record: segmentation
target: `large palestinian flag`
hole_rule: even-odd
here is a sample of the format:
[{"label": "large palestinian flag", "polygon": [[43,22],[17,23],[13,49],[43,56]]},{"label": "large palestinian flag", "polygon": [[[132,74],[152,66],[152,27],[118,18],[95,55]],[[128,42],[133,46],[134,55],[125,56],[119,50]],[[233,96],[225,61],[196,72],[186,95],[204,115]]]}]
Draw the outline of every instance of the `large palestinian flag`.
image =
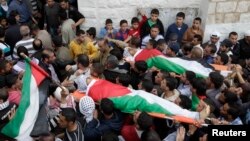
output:
[{"label": "large palestinian flag", "polygon": [[183,109],[177,105],[176,104],[152,94],[144,91],[138,90],[134,90],[115,84],[112,83],[105,80],[97,79],[99,80],[92,80],[88,86],[87,92],[86,95],[88,95],[93,98],[93,100],[98,102],[99,101],[103,98],[108,98],[112,100],[116,108],[121,110],[122,112],[129,113],[134,113],[136,110],[143,111],[150,113],[153,113],[159,115],[159,114],[171,117],[175,119],[175,120],[179,119],[183,120],[181,122],[195,123],[195,119],[196,119],[200,118],[198,112],[194,112],[184,109]]},{"label": "large palestinian flag", "polygon": [[174,72],[178,74],[181,74],[187,71],[187,70],[195,72],[198,77],[208,77],[209,73],[213,71],[213,67],[208,64],[204,62],[200,62],[193,60],[188,60],[175,57],[167,57],[162,54],[162,53],[155,49],[149,49],[151,50],[145,49],[144,49],[137,52],[134,57],[134,61],[146,61],[149,67],[153,67],[154,66],[162,70],[164,70],[170,72]]},{"label": "large palestinian flag", "polygon": [[38,116],[39,110],[39,86],[44,79],[48,76],[48,74],[38,66],[32,62],[31,63],[30,59],[26,58],[26,67],[25,72],[23,78],[22,95],[21,100],[19,106],[16,111],[16,113],[12,120],[6,125],[2,128],[1,132],[9,137],[17,139],[19,141],[32,141],[32,137],[31,139],[30,134],[31,133],[33,129]]}]

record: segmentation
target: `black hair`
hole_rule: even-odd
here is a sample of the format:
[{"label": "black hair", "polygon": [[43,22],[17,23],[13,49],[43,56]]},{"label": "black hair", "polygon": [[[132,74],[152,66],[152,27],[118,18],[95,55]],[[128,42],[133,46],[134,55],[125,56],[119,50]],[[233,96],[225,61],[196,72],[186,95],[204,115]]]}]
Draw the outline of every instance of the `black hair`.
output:
[{"label": "black hair", "polygon": [[110,52],[110,54],[116,56],[118,60],[122,60],[123,59],[123,55],[120,49],[114,48],[116,49],[112,49]]},{"label": "black hair", "polygon": [[42,53],[41,57],[42,59],[43,60],[47,58],[50,58],[50,54],[54,54],[53,50],[48,48],[47,48],[43,50]]},{"label": "black hair", "polygon": [[38,25],[37,24],[33,24],[32,26],[31,24],[31,29],[32,31],[39,30],[40,29]]},{"label": "black hair", "polygon": [[188,96],[184,95],[180,95],[179,98],[181,99],[180,106],[181,107],[184,109],[190,110],[192,107],[192,101],[191,100]]},{"label": "black hair", "polygon": [[152,25],[150,29],[154,28],[158,28],[156,29],[160,30],[160,28],[158,24],[153,24],[155,25]]},{"label": "black hair", "polygon": [[192,71],[187,71],[185,72],[187,80],[190,82],[196,77],[196,74]]},{"label": "black hair", "polygon": [[60,0],[60,4],[62,2],[68,3],[70,1],[66,0]]},{"label": "black hair", "polygon": [[210,44],[207,46],[211,47],[211,52],[212,54],[216,53],[217,49],[216,45],[214,44]]},{"label": "black hair", "polygon": [[63,45],[62,41],[62,37],[60,36],[54,36],[52,39],[53,42],[56,47],[61,47]]},{"label": "black hair", "polygon": [[61,115],[64,116],[67,122],[71,122],[75,123],[77,116],[77,115],[74,109],[72,108],[62,108]]},{"label": "black hair", "polygon": [[223,85],[224,77],[218,72],[211,72],[209,75],[209,77],[212,83],[213,83],[215,88],[218,89]]},{"label": "black hair", "polygon": [[145,89],[145,91],[151,93],[154,87],[154,86],[153,82],[147,79],[144,79],[140,82],[143,84],[141,84],[143,89]]},{"label": "black hair", "polygon": [[[190,44],[192,43],[185,43],[182,47],[185,52],[191,52],[193,48],[194,47]],[[188,54],[183,54],[186,55]]]},{"label": "black hair", "polygon": [[144,130],[149,130],[153,124],[153,119],[150,115],[145,112],[141,112],[137,120],[137,124],[138,124],[140,129],[146,131]]},{"label": "black hair", "polygon": [[114,111],[115,109],[114,108],[114,104],[111,100],[107,98],[103,98],[100,103],[100,108],[103,113],[107,115],[111,115]]},{"label": "black hair", "polygon": [[29,54],[27,48],[23,46],[19,46],[17,49],[17,54],[20,60],[21,59],[23,58],[21,55],[21,53],[23,53],[27,56],[29,56]]},{"label": "black hair", "polygon": [[94,38],[96,37],[96,28],[94,27],[90,27],[87,31],[88,34]]},{"label": "black hair", "polygon": [[3,102],[7,101],[8,97],[8,93],[6,89],[5,88],[1,88],[0,91],[0,99],[4,101]]},{"label": "black hair", "polygon": [[5,78],[5,83],[8,88],[11,88],[16,82],[18,78],[18,75],[13,73],[6,75]]},{"label": "black hair", "polygon": [[33,48],[36,50],[41,50],[43,48],[43,44],[41,40],[39,39],[34,39],[33,44]]},{"label": "black hair", "polygon": [[76,36],[80,36],[81,34],[85,34],[85,31],[80,29],[81,30],[77,30],[76,32]]},{"label": "black hair", "polygon": [[193,38],[198,38],[196,39],[200,42],[202,42],[203,39],[201,35],[197,34],[195,34]]},{"label": "black hair", "polygon": [[119,65],[119,61],[117,57],[113,55],[109,55],[107,59],[107,62],[106,62],[109,66],[111,68],[115,68]]},{"label": "black hair", "polygon": [[202,19],[199,17],[197,17],[193,20],[198,21],[201,23],[202,23]]},{"label": "black hair", "polygon": [[235,119],[240,116],[241,110],[241,106],[239,104],[233,103],[228,103],[229,107],[229,109],[227,111],[228,115],[231,115],[233,119]]},{"label": "black hair", "polygon": [[79,54],[77,57],[77,63],[81,64],[83,67],[88,67],[89,65],[90,64],[88,55],[84,54]]},{"label": "black hair", "polygon": [[144,61],[136,61],[135,64],[134,64],[136,69],[140,72],[145,73],[147,71],[148,67],[146,62]]},{"label": "black hair", "polygon": [[199,96],[204,96],[206,92],[207,88],[205,79],[199,78],[194,78],[191,82],[192,87],[196,90],[196,94]]},{"label": "black hair", "polygon": [[92,66],[94,72],[97,73],[98,76],[102,75],[104,70],[104,66],[100,63],[93,63]]},{"label": "black hair", "polygon": [[161,141],[161,140],[157,132],[153,130],[147,130],[143,132],[141,136],[141,141]]},{"label": "black hair", "polygon": [[176,16],[177,17],[183,17],[181,18],[185,19],[185,13],[181,12],[178,12]]},{"label": "black hair", "polygon": [[113,23],[111,19],[106,19],[105,24],[107,25],[108,24],[112,24]]},{"label": "black hair", "polygon": [[151,10],[151,14],[154,14],[159,15],[159,10],[155,8]]},{"label": "black hair", "polygon": [[102,141],[119,141],[119,139],[117,135],[115,133],[111,132],[106,132],[108,133],[104,133],[104,135],[102,137]]},{"label": "black hair", "polygon": [[124,19],[120,21],[120,26],[125,23],[129,24],[128,23],[127,20]]},{"label": "black hair", "polygon": [[66,11],[63,11],[59,13],[60,20],[63,21],[67,20],[68,19]]},{"label": "black hair", "polygon": [[15,25],[17,23],[15,17],[11,16],[10,15],[7,19],[7,22],[11,25]]},{"label": "black hair", "polygon": [[0,60],[0,71],[5,70],[6,66],[9,62],[10,61],[4,60]]},{"label": "black hair", "polygon": [[238,37],[238,33],[234,31],[233,31],[229,33],[229,37],[232,35],[236,36],[237,35]]},{"label": "black hair", "polygon": [[236,103],[238,101],[238,97],[237,94],[230,91],[226,91],[225,93],[224,91],[225,103],[231,103],[229,104],[233,103]]},{"label": "black hair", "polygon": [[172,77],[167,77],[165,78],[166,82],[166,86],[170,89],[168,90],[173,91],[175,88],[176,90],[177,84],[178,82],[176,78]]},{"label": "black hair", "polygon": [[131,76],[128,74],[119,74],[118,77],[119,83],[123,84],[121,85],[127,87],[128,87],[130,83],[131,79]]},{"label": "black hair", "polygon": [[152,45],[154,49],[157,47],[157,41],[156,41],[153,39],[149,39],[148,44],[149,42],[151,46]]},{"label": "black hair", "polygon": [[136,37],[132,37],[130,41],[130,44],[136,46],[137,48],[141,46],[141,42],[140,38]]},{"label": "black hair", "polygon": [[139,23],[139,19],[137,17],[133,17],[131,21],[131,24],[138,23]]},{"label": "black hair", "polygon": [[160,45],[167,44],[165,40],[166,39],[160,39],[157,41],[157,45]]},{"label": "black hair", "polygon": [[224,53],[219,53],[216,55],[220,56],[221,60],[223,63],[223,65],[226,65],[228,63],[229,59],[228,55]]}]

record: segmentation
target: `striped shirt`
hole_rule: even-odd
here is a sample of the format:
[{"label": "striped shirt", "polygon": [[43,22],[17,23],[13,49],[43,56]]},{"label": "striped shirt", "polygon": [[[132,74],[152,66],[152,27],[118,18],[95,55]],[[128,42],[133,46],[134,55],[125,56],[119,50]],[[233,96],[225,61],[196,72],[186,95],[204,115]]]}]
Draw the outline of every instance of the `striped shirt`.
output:
[{"label": "striped shirt", "polygon": [[[150,39],[151,39],[153,38],[149,35],[145,37],[144,37],[142,41],[141,46],[142,49],[146,48],[146,46]],[[163,39],[165,38],[161,35],[157,35],[157,37],[153,39],[156,41],[160,40],[158,39]]]},{"label": "striped shirt", "polygon": [[23,46],[28,50],[29,56],[30,56],[36,52],[34,48],[33,49],[33,44],[34,38],[29,38],[31,39],[23,39],[17,42],[14,49],[13,56],[14,59],[18,59],[19,58],[17,54],[17,48],[21,46]]}]

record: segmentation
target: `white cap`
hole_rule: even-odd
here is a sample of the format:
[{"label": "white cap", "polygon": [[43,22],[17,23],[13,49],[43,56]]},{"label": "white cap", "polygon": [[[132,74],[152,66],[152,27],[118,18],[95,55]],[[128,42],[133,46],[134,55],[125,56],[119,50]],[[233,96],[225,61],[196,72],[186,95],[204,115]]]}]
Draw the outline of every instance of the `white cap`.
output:
[{"label": "white cap", "polygon": [[245,36],[250,36],[250,30],[248,30],[245,32]]},{"label": "white cap", "polygon": [[215,31],[211,33],[210,37],[215,37],[220,38],[221,34],[219,33],[221,32]]},{"label": "white cap", "polygon": [[[60,87],[56,87],[58,88],[53,92],[55,93],[53,93],[55,98],[59,101],[61,101],[61,93],[62,89]],[[66,89],[66,88],[65,87],[65,89]]]}]

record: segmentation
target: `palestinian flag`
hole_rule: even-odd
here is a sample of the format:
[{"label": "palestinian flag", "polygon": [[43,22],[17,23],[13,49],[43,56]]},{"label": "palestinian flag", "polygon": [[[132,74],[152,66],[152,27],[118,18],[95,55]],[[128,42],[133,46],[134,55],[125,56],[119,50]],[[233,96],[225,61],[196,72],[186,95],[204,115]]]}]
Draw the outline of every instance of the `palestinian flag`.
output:
[{"label": "palestinian flag", "polygon": [[184,109],[183,109],[174,103],[147,92],[139,90],[134,90],[115,84],[112,83],[105,80],[92,80],[88,86],[87,92],[86,94],[93,98],[94,101],[99,101],[103,98],[108,98],[112,100],[116,108],[126,113],[134,113],[136,110],[143,111],[150,113],[153,113],[153,115],[159,116],[163,118],[166,116],[173,118],[181,122],[195,123],[195,119],[199,119],[199,114],[198,112],[194,112]]},{"label": "palestinian flag", "polygon": [[33,128],[38,116],[39,110],[39,86],[41,83],[48,75],[46,72],[28,58],[25,58],[26,64],[25,72],[23,78],[22,95],[21,100],[19,106],[16,111],[15,115],[11,121],[6,125],[2,128],[1,132],[7,136],[14,138],[20,141],[32,141],[32,137],[31,139],[30,134],[32,132]]},{"label": "palestinian flag", "polygon": [[188,70],[191,71],[195,72],[198,77],[208,77],[209,73],[213,71],[213,67],[208,64],[203,62],[199,62],[194,60],[188,60],[175,57],[167,57],[162,54],[162,53],[155,49],[147,50],[149,49],[144,49],[139,51],[135,54],[134,59],[136,61],[146,61],[149,67],[153,67],[154,66],[162,70],[164,70],[170,72],[174,72],[178,74],[182,74]]}]

